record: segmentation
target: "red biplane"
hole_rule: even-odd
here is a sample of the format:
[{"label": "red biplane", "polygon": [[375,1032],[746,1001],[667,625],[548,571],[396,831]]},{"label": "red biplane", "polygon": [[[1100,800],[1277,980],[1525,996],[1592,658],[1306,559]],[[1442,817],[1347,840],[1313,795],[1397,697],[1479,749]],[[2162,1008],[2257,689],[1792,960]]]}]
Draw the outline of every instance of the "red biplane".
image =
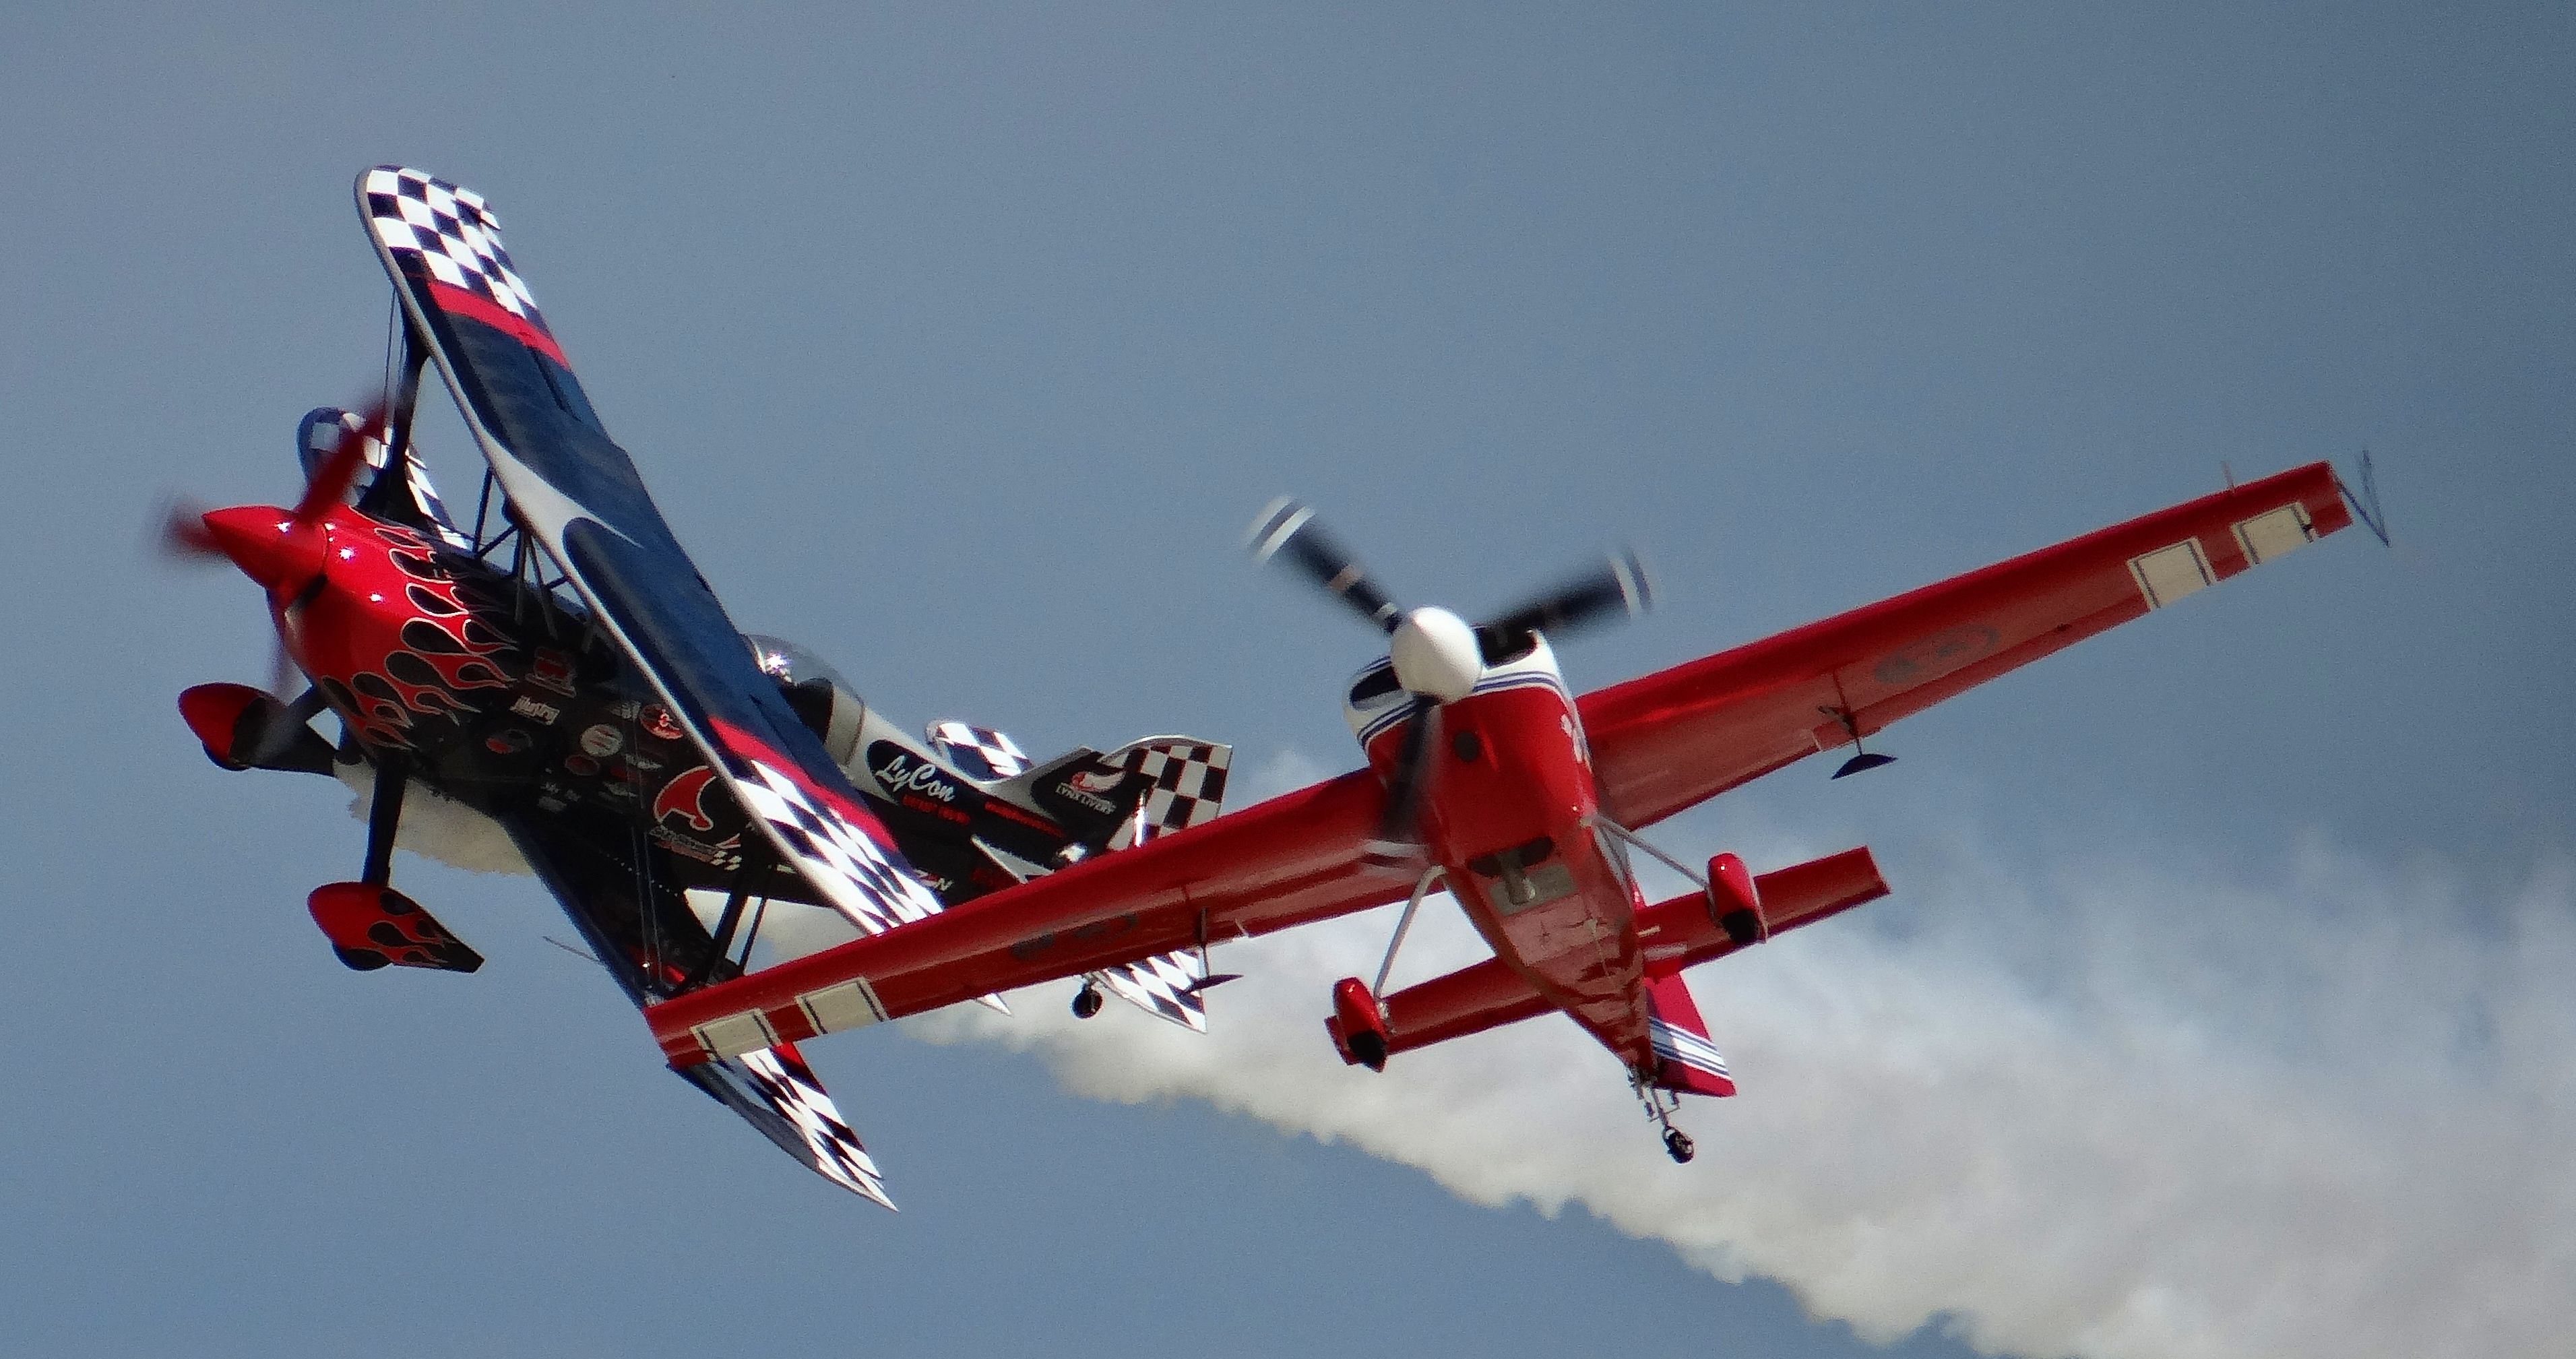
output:
[{"label": "red biplane", "polygon": [[[1201,1029],[1215,944],[1405,900],[1378,977],[1337,982],[1325,1027],[1345,1061],[1381,1071],[1394,1054],[1550,1012],[1564,1012],[1617,1056],[1677,1161],[1693,1148],[1670,1118],[1680,1094],[1734,1093],[1682,971],[1886,893],[1865,848],[1757,875],[1729,853],[1696,868],[1653,849],[1640,832],[1680,810],[1814,753],[1852,747],[1836,778],[1888,763],[1860,743],[1898,718],[2348,525],[2344,487],[2322,462],[2237,487],[1753,644],[1578,697],[1565,688],[1552,645],[1580,627],[1644,609],[1646,579],[1626,556],[1476,626],[1440,607],[1398,608],[1297,503],[1279,502],[1254,528],[1255,553],[1295,566],[1386,634],[1387,655],[1359,672],[1343,703],[1367,767],[1222,817],[1227,747],[1168,736],[1032,763],[1000,732],[944,721],[915,743],[801,648],[736,631],[593,412],[478,196],[413,170],[382,166],[360,177],[358,202],[401,307],[399,375],[378,413],[314,412],[299,436],[309,483],[294,508],[245,507],[174,519],[177,541],[235,562],[266,590],[284,654],[311,682],[300,698],[211,684],[182,695],[181,710],[218,764],[337,774],[373,791],[361,880],[315,890],[309,908],[344,963],[472,971],[482,959],[389,883],[406,796],[436,795],[498,825],[647,1020],[671,1066],[826,1177],[885,1203],[879,1173],[795,1050],[806,1038],[1078,975],[1077,1015],[1096,1013],[1104,990]],[[414,454],[409,431],[420,372],[436,363],[489,466],[471,528],[449,516]],[[1396,952],[1425,897],[1444,886],[1494,951],[1488,962],[1382,995]],[[855,939],[753,971],[753,948],[773,901],[829,911]],[[1673,866],[1697,889],[1649,904],[1633,869],[1638,852]],[[309,725],[327,708],[343,730],[335,745]]]}]

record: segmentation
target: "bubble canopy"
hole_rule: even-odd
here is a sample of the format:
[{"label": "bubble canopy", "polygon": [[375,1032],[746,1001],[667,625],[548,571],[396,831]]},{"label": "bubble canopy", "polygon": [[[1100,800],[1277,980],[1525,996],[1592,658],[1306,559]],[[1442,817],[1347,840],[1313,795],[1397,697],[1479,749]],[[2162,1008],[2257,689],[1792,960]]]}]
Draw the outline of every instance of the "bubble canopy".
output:
[{"label": "bubble canopy", "polygon": [[792,686],[819,679],[825,681],[841,692],[855,696],[857,691],[847,678],[826,661],[799,643],[769,635],[745,633],[744,638],[760,670]]}]

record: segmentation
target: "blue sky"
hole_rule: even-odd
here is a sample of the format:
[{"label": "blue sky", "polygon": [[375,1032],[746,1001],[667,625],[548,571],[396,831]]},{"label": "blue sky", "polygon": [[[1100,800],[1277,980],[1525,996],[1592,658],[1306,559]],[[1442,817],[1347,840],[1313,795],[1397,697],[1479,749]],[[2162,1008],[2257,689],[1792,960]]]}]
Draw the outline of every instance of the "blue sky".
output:
[{"label": "blue sky", "polygon": [[[1501,1353],[1878,1353],[1844,1323],[1911,1353],[2508,1353],[2567,1330],[2576,1129],[2562,1047],[2571,872],[2576,274],[2576,20],[2544,7],[2059,10],[1361,7],[1274,14],[1105,6],[669,9],[271,6],[219,17],[175,5],[18,17],[0,60],[0,422],[18,477],[2,515],[24,644],[8,653],[17,1045],[0,1133],[0,1346],[49,1353],[1310,1352],[1328,1344]],[[493,962],[475,978],[344,973],[302,911],[310,886],[354,874],[362,833],[334,787],[210,768],[171,707],[186,684],[264,674],[266,625],[246,583],[162,566],[140,546],[157,496],[284,497],[297,416],[372,387],[387,293],[348,202],[352,176],[391,160],[480,188],[605,419],[742,625],[806,641],[907,725],[954,715],[1008,728],[1033,752],[1175,730],[1230,741],[1258,786],[1355,764],[1333,697],[1370,639],[1238,552],[1243,524],[1282,491],[1312,499],[1400,593],[1475,611],[1620,541],[1657,567],[1660,611],[1567,648],[1583,688],[1684,660],[2290,464],[2375,451],[2398,546],[2348,534],[1896,727],[1893,770],[1838,784],[1801,765],[1673,824],[1671,843],[1773,863],[1868,842],[1897,888],[1889,902],[1693,978],[1746,1094],[1692,1113],[1702,1160],[1661,1168],[1604,1063],[1533,1027],[1370,1077],[1330,1063],[1318,980],[1383,937],[1375,918],[1256,954],[1203,1052],[1118,1013],[1077,1032],[1041,990],[1010,1035],[972,1018],[818,1042],[813,1054],[906,1205],[892,1218],[830,1192],[668,1075],[612,986],[541,938],[564,930],[534,883],[403,860],[399,878]],[[434,472],[465,491],[471,455],[444,408],[422,430]]]}]

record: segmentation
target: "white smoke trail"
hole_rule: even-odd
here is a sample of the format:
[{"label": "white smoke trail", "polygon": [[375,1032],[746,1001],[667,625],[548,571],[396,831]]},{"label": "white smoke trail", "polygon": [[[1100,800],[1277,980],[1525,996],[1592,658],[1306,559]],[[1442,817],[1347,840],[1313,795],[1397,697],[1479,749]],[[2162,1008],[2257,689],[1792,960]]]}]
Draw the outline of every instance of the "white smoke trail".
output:
[{"label": "white smoke trail", "polygon": [[[2576,878],[2565,861],[2541,864],[2502,902],[2480,903],[2432,870],[2398,878],[2317,843],[2298,849],[2276,883],[2246,888],[2173,866],[2069,865],[2035,875],[1982,848],[1896,886],[1918,928],[1902,938],[1860,912],[1695,973],[1693,988],[1746,1093],[1685,1110],[1703,1155],[1688,1168],[1666,1163],[1610,1060],[1568,1024],[1543,1020],[1398,1058],[1382,1076],[1341,1065],[1321,1031],[1330,979],[1373,971],[1390,923],[1385,911],[1225,948],[1220,967],[1248,975],[1211,997],[1215,1032],[1202,1039],[1117,1006],[1088,1024],[1067,1017],[1058,988],[1029,995],[1011,1020],[969,1005],[909,1022],[934,1042],[975,1038],[1037,1050],[1077,1093],[1128,1102],[1188,1096],[1417,1167],[1471,1202],[1583,1206],[1631,1234],[1663,1240],[1720,1279],[1758,1274],[1787,1284],[1812,1311],[1884,1341],[1938,1319],[1981,1350],[2037,1356],[2563,1354],[2576,1319]],[[1426,910],[1399,974],[1416,980],[1483,955],[1455,912]],[[1735,844],[1765,868],[1845,846]]]}]

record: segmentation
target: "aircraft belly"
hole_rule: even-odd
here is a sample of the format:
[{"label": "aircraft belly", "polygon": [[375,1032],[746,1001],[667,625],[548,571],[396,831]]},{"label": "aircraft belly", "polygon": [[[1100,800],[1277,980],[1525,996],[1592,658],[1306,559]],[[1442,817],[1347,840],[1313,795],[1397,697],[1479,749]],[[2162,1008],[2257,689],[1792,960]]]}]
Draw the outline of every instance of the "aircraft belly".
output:
[{"label": "aircraft belly", "polygon": [[1644,961],[1635,935],[1633,890],[1627,878],[1607,860],[1589,826],[1594,791],[1581,731],[1569,703],[1553,688],[1531,686],[1478,695],[1446,713],[1449,740],[1474,749],[1473,760],[1454,755],[1442,764],[1434,838],[1441,861],[1451,866],[1451,889],[1503,964],[1632,1065],[1649,1051],[1641,994]]}]

